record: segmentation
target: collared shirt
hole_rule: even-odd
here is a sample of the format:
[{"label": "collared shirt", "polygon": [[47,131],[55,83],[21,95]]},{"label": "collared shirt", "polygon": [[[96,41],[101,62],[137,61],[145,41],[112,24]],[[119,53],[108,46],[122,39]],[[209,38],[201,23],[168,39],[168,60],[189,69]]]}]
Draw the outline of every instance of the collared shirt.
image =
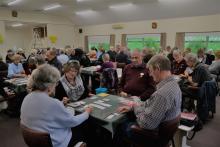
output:
[{"label": "collared shirt", "polygon": [[10,65],[9,63],[8,72],[8,77],[10,78],[14,76],[15,74],[19,74],[23,71],[24,71],[23,67],[21,63],[18,63],[17,65],[13,63],[11,63]]},{"label": "collared shirt", "polygon": [[64,54],[60,54],[57,58],[62,64],[62,65],[68,62],[69,58],[68,56]]},{"label": "collared shirt", "polygon": [[157,90],[153,93],[151,97],[140,105],[134,107],[134,111],[137,118],[137,122],[140,126],[141,127],[145,129],[156,129],[159,125],[161,123],[165,121],[171,120],[175,118],[180,114],[181,110],[181,104],[182,94],[178,84],[174,78],[173,76],[170,77],[162,81],[158,84],[157,85]]}]

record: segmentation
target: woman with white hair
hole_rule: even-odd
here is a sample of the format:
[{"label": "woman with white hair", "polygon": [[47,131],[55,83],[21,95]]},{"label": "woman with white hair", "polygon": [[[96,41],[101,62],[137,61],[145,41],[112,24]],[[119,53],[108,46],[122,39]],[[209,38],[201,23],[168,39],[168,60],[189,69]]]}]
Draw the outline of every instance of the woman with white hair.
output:
[{"label": "woman with white hair", "polygon": [[[82,140],[78,140],[77,135],[73,132],[72,134],[71,128],[79,125],[88,119],[89,115],[93,109],[89,107],[85,108],[85,112],[79,115],[75,116],[64,107],[63,103],[58,100],[51,97],[54,94],[56,85],[60,78],[60,74],[58,70],[50,65],[45,64],[40,66],[32,72],[31,76],[28,81],[28,88],[32,91],[25,98],[22,104],[21,111],[21,123],[27,127],[38,131],[45,132],[49,133],[52,141],[53,147],[63,147],[72,146]],[[76,138],[72,137],[75,136]]]},{"label": "woman with white hair", "polygon": [[102,56],[103,64],[102,62],[101,68],[97,71],[99,72],[103,72],[104,69],[109,68],[114,68],[113,62],[110,61],[110,57],[108,53],[104,53]]}]

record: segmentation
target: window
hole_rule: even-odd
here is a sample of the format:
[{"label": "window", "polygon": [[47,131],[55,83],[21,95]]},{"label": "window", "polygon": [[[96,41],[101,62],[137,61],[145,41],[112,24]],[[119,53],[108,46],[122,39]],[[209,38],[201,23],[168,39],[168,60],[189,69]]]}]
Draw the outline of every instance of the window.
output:
[{"label": "window", "polygon": [[192,50],[192,52],[197,53],[197,50],[200,48],[204,48],[209,49],[216,50],[220,49],[220,32],[210,32],[208,33],[186,33],[185,36],[185,48],[191,48]]},{"label": "window", "polygon": [[95,47],[97,49],[101,46],[106,50],[108,50],[110,47],[110,36],[103,36],[105,35],[101,36],[102,35],[98,36],[89,36],[88,39],[89,49],[90,51],[92,47]]},{"label": "window", "polygon": [[159,51],[160,47],[160,34],[142,34],[140,35],[127,35],[126,42],[127,40],[127,47],[132,50],[131,51],[137,48],[140,49],[147,48],[145,47],[155,49],[155,51]]}]

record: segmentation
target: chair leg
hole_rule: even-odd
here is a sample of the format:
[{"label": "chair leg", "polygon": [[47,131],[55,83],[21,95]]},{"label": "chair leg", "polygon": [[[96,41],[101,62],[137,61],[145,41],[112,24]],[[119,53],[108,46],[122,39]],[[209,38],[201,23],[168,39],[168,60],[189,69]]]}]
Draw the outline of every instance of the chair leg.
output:
[{"label": "chair leg", "polygon": [[173,138],[171,139],[172,145],[172,147],[175,147],[175,143]]}]

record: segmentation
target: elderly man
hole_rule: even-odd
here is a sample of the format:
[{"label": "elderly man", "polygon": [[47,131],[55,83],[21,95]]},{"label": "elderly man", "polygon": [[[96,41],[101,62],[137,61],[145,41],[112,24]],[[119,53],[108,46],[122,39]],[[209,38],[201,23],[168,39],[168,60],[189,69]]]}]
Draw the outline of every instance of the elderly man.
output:
[{"label": "elderly man", "polygon": [[125,52],[125,49],[127,48],[123,47],[118,48],[120,49],[116,49],[118,50],[117,53],[116,58],[115,56],[116,60],[115,58],[116,62],[121,63],[128,64],[129,63],[128,56]]},{"label": "elderly man", "polygon": [[174,50],[173,53],[173,57],[174,59],[172,65],[173,65],[172,68],[172,74],[178,75],[183,74],[184,74],[184,72],[186,69],[187,65],[185,59],[184,59],[180,50]]},{"label": "elderly man", "polygon": [[53,49],[49,49],[46,53],[46,55],[48,63],[49,64],[55,67],[62,73],[62,63],[57,59],[56,54],[56,50],[54,47]]},{"label": "elderly man", "polygon": [[152,130],[157,129],[159,125],[163,122],[167,121],[172,120],[178,117],[181,112],[181,98],[182,94],[178,84],[172,75],[170,69],[171,71],[171,65],[169,60],[167,57],[160,55],[156,55],[150,59],[147,65],[149,69],[150,73],[154,80],[157,84],[157,88],[155,92],[153,93],[149,99],[144,102],[134,103],[133,103],[129,106],[123,106],[118,108],[118,111],[122,113],[127,112],[133,110],[136,117],[136,120],[128,123],[123,124],[122,131],[123,133],[125,133],[120,135],[125,135],[132,140],[134,140],[139,139],[134,136],[130,128],[131,125],[136,124],[140,126],[141,128],[146,129]]},{"label": "elderly man", "polygon": [[[205,81],[209,81],[212,80],[210,72],[209,72],[207,67],[202,63],[200,63],[196,55],[190,53],[186,55],[185,58],[187,64],[193,71],[190,75],[186,75],[186,77],[188,81],[188,85],[186,87],[185,85],[181,86],[181,89],[183,93],[183,98],[188,97],[193,99],[197,99],[199,96],[199,89]],[[187,105],[187,109],[189,110],[191,109],[191,105],[188,107]],[[185,105],[184,107],[186,107]],[[193,105],[192,107],[194,107]]]},{"label": "elderly man", "polygon": [[121,90],[120,95],[124,97],[133,96],[141,97],[140,98],[141,100],[145,100],[149,98],[154,91],[155,89],[155,85],[153,80],[152,77],[149,76],[149,72],[145,65],[142,62],[142,57],[140,52],[138,51],[134,51],[131,55],[131,57],[132,63],[127,65],[124,69],[121,80],[121,85],[120,83]]},{"label": "elderly man", "polygon": [[114,62],[115,62],[117,53],[115,50],[114,46],[110,46],[109,52],[108,50],[107,53],[109,54],[110,58],[111,61]]}]

